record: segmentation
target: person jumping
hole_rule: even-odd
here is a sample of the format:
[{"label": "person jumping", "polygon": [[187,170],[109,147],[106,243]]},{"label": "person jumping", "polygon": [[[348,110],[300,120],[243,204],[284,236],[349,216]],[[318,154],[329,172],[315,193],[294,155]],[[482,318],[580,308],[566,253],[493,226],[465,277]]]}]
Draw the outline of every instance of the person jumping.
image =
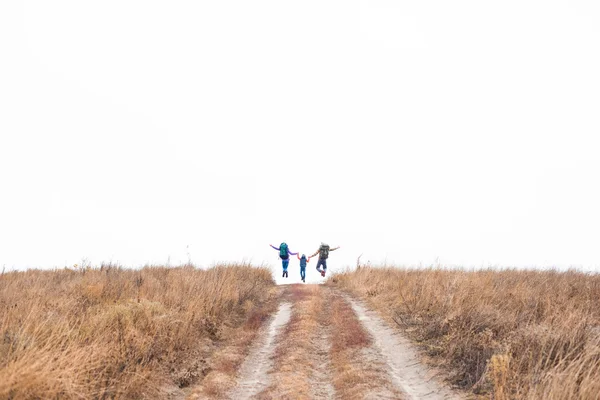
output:
[{"label": "person jumping", "polygon": [[283,273],[282,277],[288,277],[288,273],[287,269],[289,265],[289,256],[292,255],[296,255],[299,253],[292,253],[289,249],[288,245],[284,242],[282,242],[279,247],[276,247],[270,244],[270,246],[274,249],[279,251],[281,255],[279,255],[282,260]]},{"label": "person jumping", "polygon": [[[324,277],[327,269],[326,261],[328,257],[330,251],[338,250],[341,247],[330,248],[330,246],[322,242],[319,248],[312,256],[311,254],[310,259],[319,253],[319,257],[316,268],[323,278]],[[321,265],[323,268],[322,270],[320,269]]]},{"label": "person jumping", "polygon": [[309,261],[310,261],[310,257],[307,258],[305,254],[302,254],[302,256],[297,255],[297,257],[300,261],[300,271],[301,279],[304,283],[305,282],[306,272],[306,266]]}]

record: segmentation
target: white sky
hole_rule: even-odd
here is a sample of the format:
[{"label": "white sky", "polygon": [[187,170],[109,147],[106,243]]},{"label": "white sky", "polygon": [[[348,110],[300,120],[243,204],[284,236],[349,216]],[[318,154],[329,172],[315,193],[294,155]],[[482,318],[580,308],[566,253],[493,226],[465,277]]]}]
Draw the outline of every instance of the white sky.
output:
[{"label": "white sky", "polygon": [[156,263],[192,261],[204,267],[218,261],[247,260],[271,265],[279,273],[277,253],[267,246],[286,240],[293,251],[314,252],[321,241],[343,246],[330,257],[330,269],[353,264],[362,252],[364,261],[418,265],[519,266],[600,268],[600,144],[600,2],[590,0],[414,1],[351,0],[337,1],[80,1],[4,1],[0,3],[0,264],[10,268],[65,266],[87,259],[93,263],[110,260],[128,266]]}]

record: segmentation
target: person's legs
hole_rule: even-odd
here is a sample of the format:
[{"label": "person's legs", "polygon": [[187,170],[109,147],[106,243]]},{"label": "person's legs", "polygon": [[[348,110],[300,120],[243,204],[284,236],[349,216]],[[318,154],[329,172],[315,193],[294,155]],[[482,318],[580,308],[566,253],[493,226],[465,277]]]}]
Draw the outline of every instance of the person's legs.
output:
[{"label": "person's legs", "polygon": [[287,277],[287,271],[289,264],[289,259],[283,259],[282,261],[283,273],[283,277]]},{"label": "person's legs", "polygon": [[320,266],[323,264],[321,263],[325,260],[319,259],[316,266],[316,269],[320,274],[321,272]]},{"label": "person's legs", "polygon": [[300,273],[302,281],[305,281],[306,272],[306,268],[302,268],[302,266],[300,269]]},{"label": "person's legs", "polygon": [[[326,271],[327,267],[325,259],[319,259],[317,265],[317,270],[324,278]],[[322,265],[323,269],[319,269]]]},{"label": "person's legs", "polygon": [[[325,276],[326,268],[327,268],[325,259],[319,259],[317,265],[317,271],[323,276]],[[323,268],[321,271],[320,267],[323,266]]]}]

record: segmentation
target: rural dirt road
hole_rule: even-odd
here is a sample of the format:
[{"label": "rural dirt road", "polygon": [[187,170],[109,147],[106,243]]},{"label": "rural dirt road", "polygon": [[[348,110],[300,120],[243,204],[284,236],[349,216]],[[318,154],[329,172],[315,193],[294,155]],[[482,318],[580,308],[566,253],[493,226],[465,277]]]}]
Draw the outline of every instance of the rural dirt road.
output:
[{"label": "rural dirt road", "polygon": [[411,344],[360,302],[332,288],[322,285],[288,285],[283,288],[278,310],[263,327],[249,354],[238,371],[237,385],[225,397],[232,399],[328,399],[341,398],[364,399],[458,399],[462,397],[439,382],[426,367],[419,362],[418,354]]}]

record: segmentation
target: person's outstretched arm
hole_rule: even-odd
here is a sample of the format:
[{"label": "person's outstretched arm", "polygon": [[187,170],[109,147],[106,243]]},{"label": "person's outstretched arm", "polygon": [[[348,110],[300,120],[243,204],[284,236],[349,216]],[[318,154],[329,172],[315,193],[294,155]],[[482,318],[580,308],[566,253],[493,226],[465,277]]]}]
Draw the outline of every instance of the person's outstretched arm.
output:
[{"label": "person's outstretched arm", "polygon": [[276,250],[280,250],[281,249],[270,244],[271,247]]},{"label": "person's outstretched arm", "polygon": [[288,247],[288,251],[289,255],[298,255],[298,252],[296,253],[291,252]]},{"label": "person's outstretched arm", "polygon": [[296,253],[298,260],[300,260],[301,259],[299,255],[299,253]]},{"label": "person's outstretched arm", "polygon": [[333,251],[336,250],[340,248],[340,246],[337,247],[329,249],[331,250],[329,251]]},{"label": "person's outstretched arm", "polygon": [[315,253],[308,257],[311,258],[315,256],[319,253],[319,248]]}]

